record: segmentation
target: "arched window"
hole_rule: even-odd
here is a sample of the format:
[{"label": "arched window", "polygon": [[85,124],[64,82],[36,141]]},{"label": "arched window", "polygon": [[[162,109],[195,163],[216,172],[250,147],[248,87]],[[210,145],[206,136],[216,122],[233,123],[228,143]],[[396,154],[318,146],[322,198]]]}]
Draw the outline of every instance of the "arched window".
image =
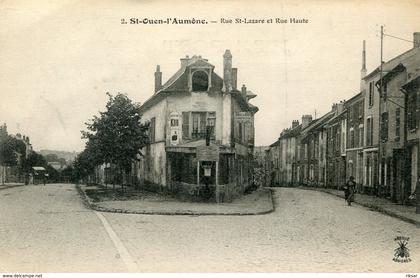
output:
[{"label": "arched window", "polygon": [[206,73],[202,71],[197,71],[193,73],[192,78],[192,90],[195,91],[207,91],[209,82],[207,73]]}]

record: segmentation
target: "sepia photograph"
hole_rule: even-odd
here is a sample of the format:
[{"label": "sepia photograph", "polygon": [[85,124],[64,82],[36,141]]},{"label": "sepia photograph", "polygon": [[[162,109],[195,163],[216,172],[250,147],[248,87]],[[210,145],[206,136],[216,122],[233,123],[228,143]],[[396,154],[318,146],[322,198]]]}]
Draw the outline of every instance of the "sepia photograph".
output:
[{"label": "sepia photograph", "polygon": [[336,276],[377,277],[385,273],[393,277],[417,278],[420,268],[420,2],[413,0],[330,0],[196,1],[88,0],[1,0],[0,5],[0,274],[2,278],[81,277],[134,277],[154,273],[171,276],[181,273],[233,275],[260,274],[293,277],[319,277],[323,274]]}]

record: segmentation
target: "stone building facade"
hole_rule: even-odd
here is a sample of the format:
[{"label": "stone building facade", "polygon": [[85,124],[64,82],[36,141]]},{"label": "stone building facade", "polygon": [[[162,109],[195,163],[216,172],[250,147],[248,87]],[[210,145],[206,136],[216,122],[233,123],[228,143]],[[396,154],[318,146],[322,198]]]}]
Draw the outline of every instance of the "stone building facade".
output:
[{"label": "stone building facade", "polygon": [[144,154],[137,166],[138,178],[142,185],[159,190],[169,191],[194,197],[201,196],[204,189],[211,192],[211,196],[219,201],[227,201],[240,194],[252,185],[252,171],[254,139],[254,114],[259,110],[248,101],[256,96],[243,85],[241,89],[237,90],[237,69],[232,67],[232,55],[228,49],[223,56],[223,78],[216,74],[214,66],[200,56],[181,58],[180,69],[162,86],[162,74],[158,65],[155,74],[155,93],[141,106],[142,120],[150,124],[149,133],[150,144],[140,151]]}]

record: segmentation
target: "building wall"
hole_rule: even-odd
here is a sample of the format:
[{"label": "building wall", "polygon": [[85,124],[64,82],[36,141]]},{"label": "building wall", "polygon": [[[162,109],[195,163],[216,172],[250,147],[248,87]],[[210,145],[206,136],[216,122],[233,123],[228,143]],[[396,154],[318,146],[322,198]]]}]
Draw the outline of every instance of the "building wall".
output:
[{"label": "building wall", "polygon": [[144,112],[142,116],[142,122],[147,122],[154,118],[155,118],[155,141],[141,150],[144,155],[138,165],[139,172],[141,178],[140,183],[148,182],[166,187],[166,156],[165,147],[166,135],[165,130],[166,130],[168,110],[167,109],[168,105],[165,98]]},{"label": "building wall", "polygon": [[[228,98],[223,98],[221,92],[216,93],[198,92],[193,92],[191,93],[178,93],[167,96],[167,104],[165,114],[167,121],[169,121],[169,116],[171,112],[178,112],[180,115],[180,122],[179,126],[182,127],[182,112],[216,112],[216,121],[215,132],[216,140],[221,143],[225,141],[228,145],[230,137],[230,126],[229,115],[225,114],[230,111],[225,111],[223,101],[230,102]],[[180,144],[183,144],[182,128],[180,128]],[[166,125],[166,133],[169,134],[169,122]],[[223,121],[227,117],[228,122]],[[167,136],[168,140],[169,140],[169,136]]]}]

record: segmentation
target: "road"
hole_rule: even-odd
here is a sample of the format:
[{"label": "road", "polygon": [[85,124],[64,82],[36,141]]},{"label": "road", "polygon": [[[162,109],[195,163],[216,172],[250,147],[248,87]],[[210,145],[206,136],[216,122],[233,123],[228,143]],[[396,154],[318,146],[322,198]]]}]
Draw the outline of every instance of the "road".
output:
[{"label": "road", "polygon": [[[43,186],[26,186],[0,190],[0,272],[206,272],[228,272],[232,271],[277,272],[420,272],[420,229],[413,225],[357,205],[348,207],[342,199],[320,192],[289,188],[275,188],[276,211],[271,214],[256,216],[168,216],[101,213],[85,208],[74,186],[62,184]],[[394,249],[399,246],[393,239],[397,236],[409,236],[410,263],[397,263],[392,261]]]}]

